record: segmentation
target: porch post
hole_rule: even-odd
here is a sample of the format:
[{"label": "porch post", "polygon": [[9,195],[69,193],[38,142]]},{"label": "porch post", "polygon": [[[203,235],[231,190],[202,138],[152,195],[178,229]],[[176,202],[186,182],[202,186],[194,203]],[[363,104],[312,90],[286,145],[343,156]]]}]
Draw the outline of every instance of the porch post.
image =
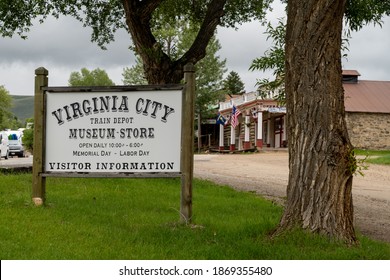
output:
[{"label": "porch post", "polygon": [[245,125],[244,146],[244,150],[246,150],[250,149],[250,115],[249,117],[248,112],[246,112],[245,119]]},{"label": "porch post", "polygon": [[223,151],[224,149],[224,125],[219,125],[219,151]]},{"label": "porch post", "polygon": [[230,147],[230,151],[234,151],[235,149],[235,129],[231,124],[230,128],[231,126],[231,134]]},{"label": "porch post", "polygon": [[267,127],[267,147],[271,147],[271,115],[268,111]]},{"label": "porch post", "polygon": [[256,145],[258,149],[262,149],[263,145],[263,115],[262,111],[259,111],[257,114],[257,134]]},{"label": "porch post", "polygon": [[285,143],[287,139],[286,124],[287,118],[286,120],[286,115],[284,115],[283,119],[282,117],[283,122],[281,123],[283,123],[282,128],[282,140],[283,144]]}]

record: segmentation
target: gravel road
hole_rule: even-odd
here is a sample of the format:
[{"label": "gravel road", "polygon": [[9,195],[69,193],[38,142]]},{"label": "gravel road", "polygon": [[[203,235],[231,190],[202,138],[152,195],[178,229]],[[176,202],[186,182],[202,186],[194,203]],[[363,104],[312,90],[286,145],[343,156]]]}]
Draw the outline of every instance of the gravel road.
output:
[{"label": "gravel road", "polygon": [[[194,172],[195,177],[209,180],[221,184],[228,185],[238,190],[247,191],[252,191],[268,199],[283,203],[286,193],[286,189],[288,178],[288,154],[285,150],[278,152],[264,152],[252,154],[215,154],[195,155]],[[355,211],[355,228],[363,234],[375,239],[385,241],[390,243],[390,166],[374,165],[370,165],[369,169],[364,172],[364,176],[358,175],[354,177],[353,186],[353,200]]]}]

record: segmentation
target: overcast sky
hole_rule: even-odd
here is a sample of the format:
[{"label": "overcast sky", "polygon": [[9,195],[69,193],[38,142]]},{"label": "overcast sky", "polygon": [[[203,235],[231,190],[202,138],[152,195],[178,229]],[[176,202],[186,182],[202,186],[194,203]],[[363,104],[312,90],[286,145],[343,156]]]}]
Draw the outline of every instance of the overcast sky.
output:
[{"label": "overcast sky", "polygon": [[[72,18],[62,17],[58,20],[50,19],[43,24],[32,27],[27,40],[23,40],[16,36],[12,39],[0,37],[0,85],[4,85],[11,95],[33,95],[34,85],[34,73],[35,69],[42,66],[49,70],[49,86],[66,86],[71,72],[78,71],[84,67],[92,70],[98,67],[105,70],[113,81],[118,85],[122,84],[122,76],[123,68],[134,64],[134,56],[128,48],[131,44],[131,40],[128,34],[124,31],[117,33],[116,40],[108,46],[108,51],[103,51],[95,44],[90,42],[90,36],[91,32],[89,28],[83,28],[81,24]],[[256,22],[241,25],[238,30],[218,28],[218,38],[222,46],[219,54],[221,58],[226,58],[228,71],[237,71],[245,85],[247,92],[255,90],[256,79],[261,77],[270,76],[270,73],[252,72],[248,70],[252,60],[263,55],[266,49],[270,48],[271,42],[266,40],[265,28]],[[382,29],[378,26],[367,26],[357,33],[353,33],[349,48],[348,60],[343,60],[343,69],[357,69],[361,75],[360,79],[371,80],[390,80],[390,18],[386,17]],[[266,17],[276,23],[278,18],[285,16],[284,8],[277,0],[273,12]]]}]

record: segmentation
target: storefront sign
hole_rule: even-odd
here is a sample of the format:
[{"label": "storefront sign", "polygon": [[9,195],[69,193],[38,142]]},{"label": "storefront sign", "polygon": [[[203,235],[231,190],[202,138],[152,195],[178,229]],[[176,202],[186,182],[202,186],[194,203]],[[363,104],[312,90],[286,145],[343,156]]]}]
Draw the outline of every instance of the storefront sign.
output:
[{"label": "storefront sign", "polygon": [[269,107],[268,110],[268,112],[273,113],[286,113],[286,107]]},{"label": "storefront sign", "polygon": [[123,92],[51,92],[49,89],[46,93],[46,131],[45,172],[76,172],[89,173],[93,172],[102,173],[112,172],[119,173],[165,172],[180,172],[181,131],[182,111],[182,90],[135,91]]}]

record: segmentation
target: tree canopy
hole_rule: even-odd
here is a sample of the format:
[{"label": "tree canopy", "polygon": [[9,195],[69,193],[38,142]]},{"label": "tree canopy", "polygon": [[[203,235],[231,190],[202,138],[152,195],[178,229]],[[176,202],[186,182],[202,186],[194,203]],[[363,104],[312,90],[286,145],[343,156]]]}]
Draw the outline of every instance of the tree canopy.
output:
[{"label": "tree canopy", "polygon": [[[136,51],[143,60],[145,75],[149,83],[159,84],[170,83],[178,83],[183,75],[183,66],[190,62],[195,64],[205,56],[207,46],[214,33],[217,26],[234,27],[242,23],[255,19],[262,20],[272,0],[164,0],[98,0],[94,1],[84,0],[49,0],[45,1],[37,0],[5,0],[0,3],[0,33],[4,36],[11,36],[16,33],[25,38],[30,28],[34,23],[34,18],[42,22],[49,16],[59,17],[61,15],[67,15],[75,17],[86,26],[92,27],[92,34],[91,39],[103,48],[114,39],[114,32],[121,28],[126,28],[130,34]],[[160,24],[176,22],[179,18],[198,24],[197,35],[188,49],[179,57],[172,60],[159,44],[151,28]]]},{"label": "tree canopy", "polygon": [[284,83],[285,72],[284,74],[285,54],[284,50],[285,44],[286,25],[283,19],[279,19],[277,26],[275,27],[268,22],[266,32],[267,36],[267,40],[271,38],[273,42],[273,46],[264,53],[264,56],[254,59],[249,69],[253,71],[256,70],[264,71],[269,70],[273,70],[274,79],[272,80],[265,78],[257,80],[256,84],[261,97],[266,98],[274,98],[283,104],[285,98]]},{"label": "tree canopy", "polygon": [[[358,31],[364,26],[370,23],[381,25],[383,16],[390,15],[390,0],[346,0],[345,4],[343,8],[344,13],[344,19],[346,24],[350,30],[354,31]],[[287,4],[289,0],[281,0],[281,2]]]},{"label": "tree canopy", "polygon": [[[268,22],[265,34],[267,34],[267,40],[272,38],[273,45],[266,51],[262,57],[255,58],[249,68],[250,71],[261,70],[259,71],[273,70],[274,79],[262,78],[257,80],[258,91],[263,98],[271,97],[276,99],[281,103],[285,103],[284,77],[285,79],[285,47],[286,25],[286,20],[281,17],[275,27]],[[390,14],[390,1],[380,1],[372,0],[368,1],[352,0],[347,0],[344,15],[344,31],[341,49],[343,57],[347,57],[348,47],[351,31],[357,31],[362,28],[365,24],[372,23],[382,25],[382,16]]]},{"label": "tree canopy", "polygon": [[[223,75],[226,71],[226,60],[220,58],[217,54],[221,47],[218,40],[213,35],[206,49],[206,56],[197,63],[195,75],[196,77],[196,89],[195,110],[199,116],[205,117],[210,115],[210,108],[217,103],[223,98],[222,83]],[[187,22],[183,20],[170,24],[159,25],[155,27],[155,33],[159,43],[166,53],[173,59],[181,56],[191,44],[197,34],[197,29],[196,24]],[[142,70],[143,64],[139,56],[136,56],[136,64],[129,68],[125,68],[123,74],[123,80],[124,84],[133,85],[148,83]]]},{"label": "tree canopy", "polygon": [[91,71],[86,68],[82,68],[79,72],[72,72],[70,75],[69,82],[68,80],[69,86],[113,86],[115,85],[113,81],[108,77],[108,75],[105,70],[104,70],[97,68]]},{"label": "tree canopy", "polygon": [[356,31],[360,29],[365,25],[371,23],[381,25],[383,16],[390,15],[390,0],[348,0],[346,3],[344,15],[347,24],[351,30]]},{"label": "tree canopy", "polygon": [[[71,16],[77,19],[84,25],[92,28],[91,40],[103,48],[113,40],[116,30],[124,28],[130,33],[136,50],[143,62],[145,75],[149,83],[177,83],[182,77],[182,67],[189,62],[196,64],[205,54],[207,45],[217,26],[234,27],[242,23],[255,19],[262,20],[272,0],[147,0],[143,1],[135,0],[45,0],[2,0],[0,4],[0,35],[11,37],[16,34],[26,39],[30,27],[38,21],[43,22],[49,16],[59,17],[61,15]],[[180,57],[172,58],[161,48],[152,27],[168,23],[174,23],[180,19],[191,21],[198,24],[199,28],[196,37],[189,48]],[[345,20],[352,30],[357,30],[369,22],[381,23],[382,15],[390,15],[390,4],[388,0],[347,0],[345,8]]]}]

